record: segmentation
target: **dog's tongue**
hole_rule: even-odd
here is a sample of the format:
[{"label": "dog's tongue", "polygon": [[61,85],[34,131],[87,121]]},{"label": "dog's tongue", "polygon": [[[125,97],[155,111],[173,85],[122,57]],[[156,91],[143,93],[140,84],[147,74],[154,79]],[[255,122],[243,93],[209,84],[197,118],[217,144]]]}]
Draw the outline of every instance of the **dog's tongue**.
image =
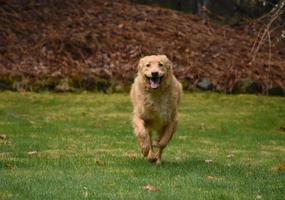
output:
[{"label": "dog's tongue", "polygon": [[153,79],[155,80],[151,79],[150,80],[150,87],[153,89],[155,89],[159,87],[160,86],[159,79]]}]

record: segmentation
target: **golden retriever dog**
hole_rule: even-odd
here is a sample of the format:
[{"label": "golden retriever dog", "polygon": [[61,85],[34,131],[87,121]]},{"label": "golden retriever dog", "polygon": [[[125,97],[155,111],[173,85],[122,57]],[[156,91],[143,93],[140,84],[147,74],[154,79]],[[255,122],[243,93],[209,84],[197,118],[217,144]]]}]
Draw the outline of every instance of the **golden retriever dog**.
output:
[{"label": "golden retriever dog", "polygon": [[[182,85],[173,74],[173,67],[171,61],[164,55],[152,55],[141,58],[138,65],[138,72],[131,89],[130,96],[134,108],[133,113],[134,114],[133,118],[134,130],[138,140],[143,156],[147,157],[149,161],[153,162],[160,163],[163,150],[167,145],[175,132],[177,124],[177,109],[182,93]],[[158,139],[154,142],[152,142],[152,134],[155,130],[158,134]],[[158,152],[154,152],[154,147],[158,148]]]}]

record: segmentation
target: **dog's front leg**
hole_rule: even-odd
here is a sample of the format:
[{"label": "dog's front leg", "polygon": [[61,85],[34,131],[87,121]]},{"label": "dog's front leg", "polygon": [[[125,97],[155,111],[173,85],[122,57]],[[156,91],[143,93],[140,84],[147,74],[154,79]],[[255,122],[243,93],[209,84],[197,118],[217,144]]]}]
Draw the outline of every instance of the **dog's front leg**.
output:
[{"label": "dog's front leg", "polygon": [[155,153],[154,155],[152,144],[149,130],[147,129],[145,125],[145,121],[139,117],[135,116],[134,119],[134,123],[135,133],[137,137],[138,141],[140,145],[142,154],[146,157],[151,161],[155,161]]},{"label": "dog's front leg", "polygon": [[156,145],[159,149],[157,155],[156,161],[158,164],[160,163],[163,150],[167,145],[171,139],[173,135],[175,132],[177,124],[177,120],[175,119],[172,121],[165,127],[164,128],[160,134],[159,138]]}]

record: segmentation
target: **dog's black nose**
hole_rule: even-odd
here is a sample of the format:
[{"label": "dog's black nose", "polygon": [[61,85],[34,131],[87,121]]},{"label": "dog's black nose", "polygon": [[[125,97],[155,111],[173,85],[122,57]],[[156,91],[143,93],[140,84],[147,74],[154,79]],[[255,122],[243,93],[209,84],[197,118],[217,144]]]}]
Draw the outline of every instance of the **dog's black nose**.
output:
[{"label": "dog's black nose", "polygon": [[152,77],[158,77],[159,73],[157,72],[151,72]]}]

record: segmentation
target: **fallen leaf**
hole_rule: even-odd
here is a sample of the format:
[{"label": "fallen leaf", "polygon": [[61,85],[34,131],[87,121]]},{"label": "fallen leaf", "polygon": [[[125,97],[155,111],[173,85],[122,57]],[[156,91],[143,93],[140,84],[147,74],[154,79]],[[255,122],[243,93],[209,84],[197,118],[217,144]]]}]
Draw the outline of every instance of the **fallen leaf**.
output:
[{"label": "fallen leaf", "polygon": [[120,28],[124,28],[124,24],[120,24],[119,23],[118,28],[122,29]]},{"label": "fallen leaf", "polygon": [[89,194],[88,191],[87,187],[85,185],[83,188],[83,195],[86,199],[87,198]]},{"label": "fallen leaf", "polygon": [[96,165],[100,166],[101,165],[101,161],[97,160],[96,161]]},{"label": "fallen leaf", "polygon": [[207,176],[206,179],[211,180],[216,180],[223,179],[221,177],[213,176]]},{"label": "fallen leaf", "polygon": [[31,151],[27,153],[28,155],[33,156],[38,154],[38,152],[36,151]]},{"label": "fallen leaf", "polygon": [[204,162],[208,164],[213,163],[215,161],[208,159],[210,160],[205,160]]},{"label": "fallen leaf", "polygon": [[152,185],[148,185],[144,186],[144,189],[150,192],[159,192],[160,190],[154,186]]},{"label": "fallen leaf", "polygon": [[208,181],[209,180],[213,180],[218,178],[217,177],[211,176],[207,176]]},{"label": "fallen leaf", "polygon": [[0,134],[0,138],[1,140],[5,140],[8,139],[8,136],[4,134]]},{"label": "fallen leaf", "polygon": [[233,154],[229,154],[225,157],[230,158],[234,157],[234,155]]},{"label": "fallen leaf", "polygon": [[201,130],[205,131],[206,129],[206,127],[204,123],[201,123],[200,128]]},{"label": "fallen leaf", "polygon": [[278,167],[278,171],[283,172],[285,172],[285,163],[283,163]]},{"label": "fallen leaf", "polygon": [[37,123],[31,120],[27,120],[31,123],[29,124],[35,125]]}]

